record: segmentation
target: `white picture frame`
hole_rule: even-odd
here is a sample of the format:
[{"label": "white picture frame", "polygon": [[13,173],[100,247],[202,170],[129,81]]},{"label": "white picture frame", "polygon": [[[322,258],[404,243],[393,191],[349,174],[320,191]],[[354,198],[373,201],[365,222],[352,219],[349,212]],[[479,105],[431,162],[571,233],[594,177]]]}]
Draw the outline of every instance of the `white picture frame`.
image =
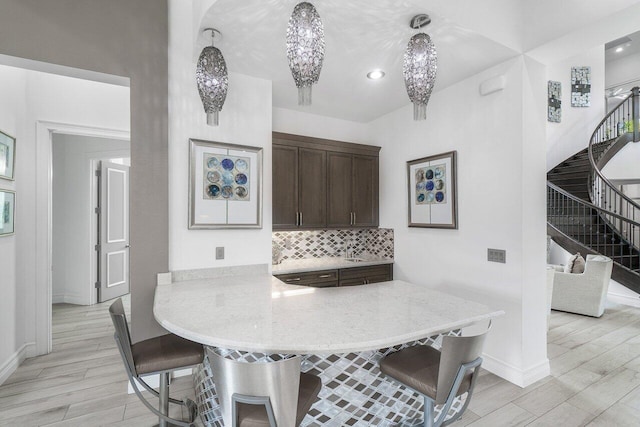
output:
[{"label": "white picture frame", "polygon": [[233,229],[262,228],[262,170],[263,148],[249,146],[194,139],[190,139],[189,190],[189,229]]},{"label": "white picture frame", "polygon": [[456,151],[452,151],[414,160],[407,162],[408,194],[408,227],[458,229],[457,214]]},{"label": "white picture frame", "polygon": [[15,193],[14,191],[1,189],[0,192],[0,237],[9,236],[15,234]]},{"label": "white picture frame", "polygon": [[13,137],[1,131],[0,132],[0,179],[14,180],[15,152],[15,145],[16,139]]}]

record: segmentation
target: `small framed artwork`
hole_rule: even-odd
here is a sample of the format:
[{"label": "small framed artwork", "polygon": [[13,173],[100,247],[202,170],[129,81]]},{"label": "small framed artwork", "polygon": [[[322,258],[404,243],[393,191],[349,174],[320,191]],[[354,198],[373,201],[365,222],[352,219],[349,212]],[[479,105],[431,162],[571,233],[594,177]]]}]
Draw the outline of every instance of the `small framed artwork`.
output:
[{"label": "small framed artwork", "polygon": [[553,81],[548,81],[548,122],[561,123],[561,82]]},{"label": "small framed artwork", "polygon": [[457,229],[457,201],[456,178],[456,150],[410,161],[407,162],[408,185],[408,227],[440,228]]},{"label": "small framed artwork", "polygon": [[190,139],[189,221],[189,229],[254,228],[262,228],[262,148],[194,139]]},{"label": "small framed artwork", "polygon": [[0,237],[13,235],[15,231],[14,223],[15,211],[15,192],[7,190],[0,190]]},{"label": "small framed artwork", "polygon": [[591,67],[587,66],[571,67],[571,107],[590,107],[591,83]]},{"label": "small framed artwork", "polygon": [[15,151],[15,138],[12,137],[0,131],[0,178],[5,179],[14,180]]}]

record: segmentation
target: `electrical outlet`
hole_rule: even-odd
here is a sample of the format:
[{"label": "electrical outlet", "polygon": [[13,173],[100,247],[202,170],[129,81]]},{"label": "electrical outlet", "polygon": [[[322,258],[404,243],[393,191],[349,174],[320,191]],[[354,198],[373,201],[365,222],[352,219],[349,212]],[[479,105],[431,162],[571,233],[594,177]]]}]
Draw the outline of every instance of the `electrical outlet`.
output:
[{"label": "electrical outlet", "polygon": [[488,248],[487,252],[488,256],[488,261],[492,262],[505,263],[506,263],[506,250],[494,249]]},{"label": "electrical outlet", "polygon": [[216,252],[215,257],[216,255],[216,260],[223,260],[224,258],[224,247],[216,247]]}]

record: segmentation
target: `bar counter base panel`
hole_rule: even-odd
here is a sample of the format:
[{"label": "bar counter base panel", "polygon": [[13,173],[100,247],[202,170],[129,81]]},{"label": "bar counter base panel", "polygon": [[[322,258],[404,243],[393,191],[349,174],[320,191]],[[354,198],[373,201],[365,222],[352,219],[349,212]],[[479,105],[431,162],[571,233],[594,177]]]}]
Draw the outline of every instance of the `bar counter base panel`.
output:
[{"label": "bar counter base panel", "polygon": [[[383,375],[378,368],[378,362],[385,356],[400,349],[416,345],[430,345],[439,349],[441,345],[442,335],[383,349],[343,354],[325,355],[304,355],[301,371],[320,376],[323,386],[318,399],[302,422],[301,427],[377,426],[382,427],[420,425],[422,421],[423,398],[394,380]],[[195,369],[194,379],[198,409],[203,424],[208,427],[224,427],[217,398],[210,365],[206,356],[204,362]],[[251,353],[227,350],[226,357],[251,363],[261,363],[268,362],[272,356],[259,353]],[[455,401],[448,416],[455,416],[464,403],[465,394],[462,398]],[[441,408],[435,407],[436,417]],[[459,334],[458,330],[449,334]]]}]

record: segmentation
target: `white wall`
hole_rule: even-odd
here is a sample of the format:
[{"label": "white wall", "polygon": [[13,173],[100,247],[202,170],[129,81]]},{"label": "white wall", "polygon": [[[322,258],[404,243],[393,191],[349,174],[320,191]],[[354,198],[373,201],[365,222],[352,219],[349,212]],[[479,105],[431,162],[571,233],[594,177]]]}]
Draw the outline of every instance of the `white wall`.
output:
[{"label": "white wall", "polygon": [[280,108],[273,108],[273,131],[342,141],[367,144],[371,144],[368,138],[368,125],[364,123],[355,122],[327,117]]},{"label": "white wall", "polygon": [[[195,62],[197,58],[193,56],[193,37],[199,30],[194,26],[193,17],[196,12],[192,3],[179,0],[170,0],[169,57],[169,198],[171,202],[169,208],[169,266],[171,271],[198,268],[271,263],[271,146],[272,114],[271,81],[230,73],[228,95],[220,116],[220,127],[213,127],[206,125],[206,117],[199,98],[194,78]],[[188,230],[188,210],[189,138],[263,147],[263,228],[258,230]],[[225,260],[215,261],[215,248],[219,246],[225,247]],[[146,308],[151,315],[153,298],[152,292]],[[225,47],[223,42],[218,46],[224,54]]]},{"label": "white wall", "polygon": [[[534,105],[544,102],[530,93],[536,88],[544,88],[543,71],[540,65],[527,67],[523,58],[516,58],[434,94],[427,108],[427,121],[413,122],[411,105],[389,114],[371,123],[369,141],[383,147],[380,154],[380,208],[381,226],[395,229],[395,259],[394,274],[397,278],[467,296],[506,311],[506,316],[496,320],[487,342],[485,363],[489,369],[517,384],[527,384],[546,375],[549,369],[546,351],[544,304],[545,290],[544,166],[545,160],[544,144],[532,144],[526,133],[532,132],[533,137],[544,138],[544,109]],[[458,151],[458,230],[408,228],[406,216],[407,197],[406,182],[406,161],[451,150]],[[479,83],[503,74],[507,81],[505,90],[483,97],[479,95]],[[507,264],[487,262],[487,247],[507,250]],[[531,304],[534,310],[525,311],[526,304]]]},{"label": "white wall", "polygon": [[[8,260],[12,266],[3,267],[2,284],[3,296],[1,304],[8,304],[2,307],[0,317],[6,313],[14,320],[2,323],[0,330],[0,383],[4,380],[2,370],[4,366],[12,366],[24,355],[35,356],[36,324],[46,314],[42,307],[36,307],[36,292],[42,292],[40,277],[36,276],[37,266],[46,261],[47,245],[40,245],[36,239],[36,225],[42,216],[46,217],[47,213],[36,210],[36,203],[39,192],[38,180],[47,180],[47,170],[36,167],[36,159],[46,148],[36,144],[36,125],[40,120],[100,128],[129,130],[129,88],[0,66],[0,86],[4,94],[0,100],[0,126],[17,138],[16,149],[15,183],[11,184],[16,191],[16,235],[8,240],[0,239],[0,247],[3,252],[2,260]],[[14,273],[4,277],[4,268]],[[22,349],[27,349],[20,354],[15,354]],[[7,347],[6,342],[16,344]]]},{"label": "white wall", "polygon": [[[26,224],[22,223],[20,219],[21,210],[18,204],[15,219],[15,234],[11,236],[0,237],[0,304],[0,360],[0,385],[14,369],[18,363],[26,354],[24,346],[25,322],[22,316],[24,298],[21,294],[22,283],[17,279],[16,265],[17,261],[16,252],[17,240],[22,233],[27,231]],[[22,156],[21,146],[24,135],[24,118],[27,106],[24,97],[26,89],[26,77],[24,72],[10,67],[0,66],[0,130],[16,138],[17,160]],[[15,172],[16,182],[0,179],[0,189],[16,190],[18,180],[24,176],[24,171],[16,167]],[[16,203],[20,203],[22,194],[16,193]]]},{"label": "white wall", "polygon": [[[561,123],[555,123],[547,122],[547,170],[550,170],[562,161],[579,151],[587,147],[593,132],[606,113],[606,108],[604,95],[605,83],[605,68],[604,45],[598,45],[579,54],[547,66],[547,79],[562,82],[562,114]],[[571,66],[591,66],[591,107],[571,107]]]},{"label": "white wall", "polygon": [[54,303],[66,303],[88,305],[96,303],[94,283],[97,279],[95,267],[96,254],[92,246],[96,244],[96,226],[94,209],[96,205],[95,192],[95,176],[91,160],[130,157],[130,145],[128,141],[72,135],[55,134],[53,138],[53,225],[52,242],[53,260],[52,283],[52,298]]}]

